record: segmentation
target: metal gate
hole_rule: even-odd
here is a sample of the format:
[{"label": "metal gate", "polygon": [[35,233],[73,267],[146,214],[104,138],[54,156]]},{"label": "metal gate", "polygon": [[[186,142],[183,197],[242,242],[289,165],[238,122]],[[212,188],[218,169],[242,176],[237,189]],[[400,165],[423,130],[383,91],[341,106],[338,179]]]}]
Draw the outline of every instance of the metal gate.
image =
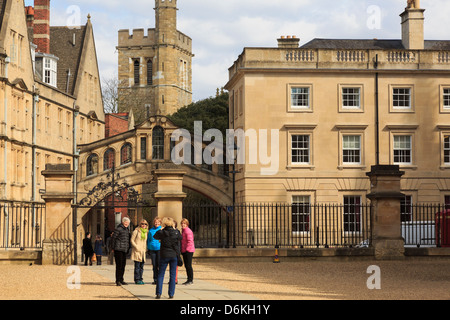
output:
[{"label": "metal gate", "polygon": [[11,248],[24,249],[42,249],[42,240],[45,239],[45,204],[39,203],[24,203],[6,202],[4,203],[0,203],[0,249],[7,249]]}]

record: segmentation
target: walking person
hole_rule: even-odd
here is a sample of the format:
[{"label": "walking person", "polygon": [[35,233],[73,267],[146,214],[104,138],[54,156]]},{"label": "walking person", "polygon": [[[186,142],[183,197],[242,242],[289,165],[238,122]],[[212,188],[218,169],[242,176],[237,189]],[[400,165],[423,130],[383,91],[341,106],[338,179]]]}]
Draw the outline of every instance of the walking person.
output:
[{"label": "walking person", "polygon": [[193,284],[193,270],[192,263],[193,257],[195,250],[194,239],[194,235],[192,231],[189,227],[189,223],[188,219],[181,219],[182,236],[181,247],[181,252],[186,270],[187,276],[187,281],[182,285],[188,285]]},{"label": "walking person", "polygon": [[92,257],[94,253],[94,251],[91,240],[91,233],[87,231],[86,236],[83,240],[83,251],[85,258],[85,266],[87,266],[88,265],[88,261],[89,259],[89,264],[91,267],[92,265]]},{"label": "walking person", "polygon": [[162,292],[164,277],[167,266],[169,265],[170,271],[169,287],[168,291],[170,299],[174,297],[175,289],[175,283],[177,263],[177,256],[180,252],[179,246],[179,242],[182,238],[179,232],[174,229],[174,219],[166,217],[162,221],[162,229],[155,233],[154,238],[161,241],[160,256],[160,263],[156,289],[156,299],[160,299]]},{"label": "walking person", "polygon": [[152,262],[153,270],[153,282],[152,284],[156,285],[157,283],[159,267],[160,259],[160,241],[153,238],[154,234],[158,231],[161,230],[161,218],[157,217],[153,219],[153,226],[149,231],[147,242],[147,246],[150,257]]},{"label": "walking person", "polygon": [[130,232],[129,228],[130,222],[130,218],[124,217],[121,224],[118,225],[113,234],[112,239],[112,248],[114,255],[116,266],[116,286],[127,285],[127,284],[124,280],[124,275],[126,263],[126,257],[128,252],[130,248]]},{"label": "walking person", "polygon": [[148,228],[148,223],[146,220],[142,220],[139,225],[134,231],[132,235],[130,240],[132,249],[131,258],[134,262],[134,278],[135,284],[144,285],[143,278],[144,265],[146,261],[147,241],[149,229]]},{"label": "walking person", "polygon": [[102,264],[103,246],[103,240],[100,235],[96,235],[96,239],[94,245],[94,252],[96,256],[97,264],[97,265],[101,265]]}]

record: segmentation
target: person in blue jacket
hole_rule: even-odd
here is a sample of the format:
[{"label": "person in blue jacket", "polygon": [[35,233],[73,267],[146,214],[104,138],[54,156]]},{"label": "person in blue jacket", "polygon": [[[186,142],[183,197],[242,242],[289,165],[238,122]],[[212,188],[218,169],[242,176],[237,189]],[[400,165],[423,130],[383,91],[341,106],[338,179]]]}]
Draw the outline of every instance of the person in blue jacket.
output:
[{"label": "person in blue jacket", "polygon": [[147,242],[147,248],[152,262],[153,268],[153,278],[154,280],[152,284],[156,285],[159,271],[160,255],[160,241],[155,239],[154,238],[155,233],[161,229],[161,220],[159,217],[155,217],[153,221],[153,226],[149,231]]}]

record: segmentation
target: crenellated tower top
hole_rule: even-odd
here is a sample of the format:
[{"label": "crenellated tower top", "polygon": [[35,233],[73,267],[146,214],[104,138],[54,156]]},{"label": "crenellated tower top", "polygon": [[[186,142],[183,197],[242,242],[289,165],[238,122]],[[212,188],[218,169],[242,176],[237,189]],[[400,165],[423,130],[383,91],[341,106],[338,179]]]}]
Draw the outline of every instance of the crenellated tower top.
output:
[{"label": "crenellated tower top", "polygon": [[156,8],[161,7],[177,7],[177,0],[155,0],[155,6]]}]

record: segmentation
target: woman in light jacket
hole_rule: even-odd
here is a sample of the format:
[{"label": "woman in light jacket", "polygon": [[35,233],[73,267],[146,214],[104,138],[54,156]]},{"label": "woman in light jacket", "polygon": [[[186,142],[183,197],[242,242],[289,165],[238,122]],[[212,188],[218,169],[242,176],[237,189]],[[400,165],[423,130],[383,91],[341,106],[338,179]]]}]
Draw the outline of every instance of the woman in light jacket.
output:
[{"label": "woman in light jacket", "polygon": [[134,275],[134,280],[136,284],[144,285],[143,278],[143,274],[144,266],[146,259],[147,243],[148,231],[148,222],[145,220],[141,220],[139,227],[136,228],[133,233],[130,240],[132,248],[131,257],[135,264]]},{"label": "woman in light jacket", "polygon": [[192,231],[189,227],[189,221],[186,219],[182,219],[181,224],[182,230],[181,253],[182,253],[187,275],[187,281],[183,285],[188,285],[193,284],[193,272],[192,263],[193,255],[195,251],[194,239],[194,235]]}]

